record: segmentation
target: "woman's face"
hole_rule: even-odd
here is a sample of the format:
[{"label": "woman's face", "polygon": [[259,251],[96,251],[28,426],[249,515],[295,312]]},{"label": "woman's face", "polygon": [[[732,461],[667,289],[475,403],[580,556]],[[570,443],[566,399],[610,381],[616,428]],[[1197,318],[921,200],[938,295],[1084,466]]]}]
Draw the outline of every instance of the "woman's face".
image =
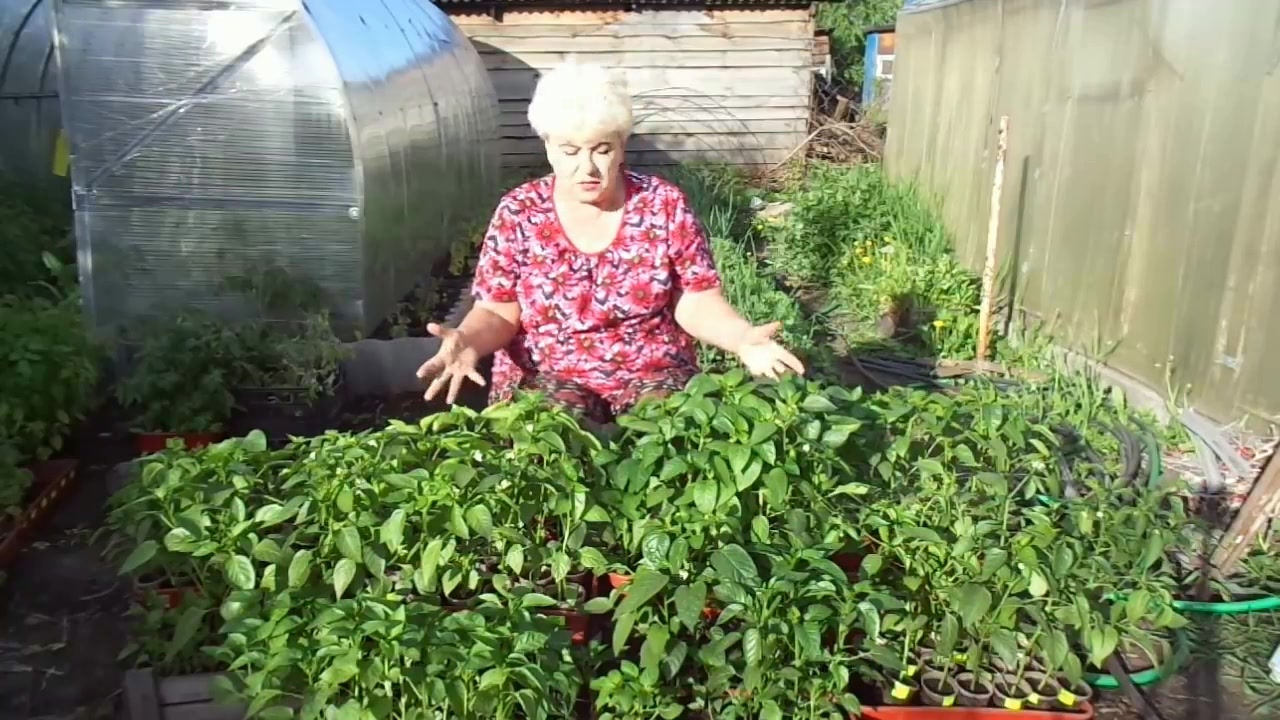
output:
[{"label": "woman's face", "polygon": [[621,166],[625,149],[623,139],[616,137],[570,139],[551,138],[546,141],[546,151],[556,179],[557,190],[565,197],[579,202],[595,204],[610,199],[621,185]]}]

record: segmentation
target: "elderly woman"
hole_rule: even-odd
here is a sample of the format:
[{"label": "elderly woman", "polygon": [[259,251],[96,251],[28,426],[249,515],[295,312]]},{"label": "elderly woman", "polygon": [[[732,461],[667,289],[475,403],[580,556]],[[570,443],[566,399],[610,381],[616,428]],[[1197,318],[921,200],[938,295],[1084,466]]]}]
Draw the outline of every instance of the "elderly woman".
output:
[{"label": "elderly woman", "polygon": [[668,181],[623,169],[624,152],[632,127],[632,100],[624,86],[599,67],[569,63],[542,76],[527,113],[532,127],[543,141],[553,173],[515,188],[500,201],[483,242],[474,278],[474,306],[455,330],[431,323],[427,330],[442,340],[438,353],[418,370],[418,377],[431,382],[424,396],[429,400],[447,386],[447,401],[454,402],[464,378],[483,385],[476,362],[494,352],[490,402],[508,400],[516,389],[536,390],[600,423],[630,407],[644,395],[677,392],[698,372],[694,340],[711,344],[737,356],[751,374],[775,378],[789,370],[803,374],[801,362],[772,339],[780,324],[751,326],[725,300],[705,232],[683,193]]}]

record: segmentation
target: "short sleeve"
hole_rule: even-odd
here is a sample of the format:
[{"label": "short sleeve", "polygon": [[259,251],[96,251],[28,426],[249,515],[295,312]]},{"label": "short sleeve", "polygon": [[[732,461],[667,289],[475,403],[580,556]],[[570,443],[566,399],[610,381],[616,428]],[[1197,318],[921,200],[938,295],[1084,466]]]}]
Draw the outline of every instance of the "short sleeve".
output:
[{"label": "short sleeve", "polygon": [[684,292],[695,293],[720,287],[721,281],[716,268],[708,236],[682,191],[673,190],[675,196],[671,204],[669,223],[670,250],[677,287]]},{"label": "short sleeve", "polygon": [[499,204],[491,220],[482,243],[474,274],[472,293],[474,300],[497,303],[517,302],[517,287],[520,266],[518,249],[519,241],[516,203],[505,197]]}]

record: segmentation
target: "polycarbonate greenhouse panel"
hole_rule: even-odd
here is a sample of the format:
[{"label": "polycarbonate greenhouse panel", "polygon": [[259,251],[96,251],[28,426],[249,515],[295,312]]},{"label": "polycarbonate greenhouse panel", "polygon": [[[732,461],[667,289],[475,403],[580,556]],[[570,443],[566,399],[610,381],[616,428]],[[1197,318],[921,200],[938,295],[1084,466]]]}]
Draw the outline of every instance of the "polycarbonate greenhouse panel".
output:
[{"label": "polycarbonate greenhouse panel", "polygon": [[319,283],[329,295],[342,332],[372,329],[465,231],[486,220],[497,194],[497,99],[477,52],[445,14],[422,0],[116,0],[54,0],[62,110],[70,141],[81,277],[94,326],[105,337],[145,316],[196,306],[234,317],[254,312],[251,304],[224,288],[226,278],[274,265]]},{"label": "polycarbonate greenhouse panel", "polygon": [[50,0],[0,0],[0,139],[0,180],[19,184],[27,188],[56,193],[65,198],[68,182],[60,174],[56,156],[57,140],[61,124],[54,54]]}]

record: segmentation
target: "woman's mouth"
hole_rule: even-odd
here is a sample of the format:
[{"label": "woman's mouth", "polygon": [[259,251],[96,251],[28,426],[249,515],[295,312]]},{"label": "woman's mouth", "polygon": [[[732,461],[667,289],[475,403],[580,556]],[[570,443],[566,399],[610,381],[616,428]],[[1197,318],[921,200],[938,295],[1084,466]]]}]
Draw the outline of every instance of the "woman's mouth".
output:
[{"label": "woman's mouth", "polygon": [[582,181],[577,184],[582,190],[591,191],[599,190],[601,186],[600,181]]}]

